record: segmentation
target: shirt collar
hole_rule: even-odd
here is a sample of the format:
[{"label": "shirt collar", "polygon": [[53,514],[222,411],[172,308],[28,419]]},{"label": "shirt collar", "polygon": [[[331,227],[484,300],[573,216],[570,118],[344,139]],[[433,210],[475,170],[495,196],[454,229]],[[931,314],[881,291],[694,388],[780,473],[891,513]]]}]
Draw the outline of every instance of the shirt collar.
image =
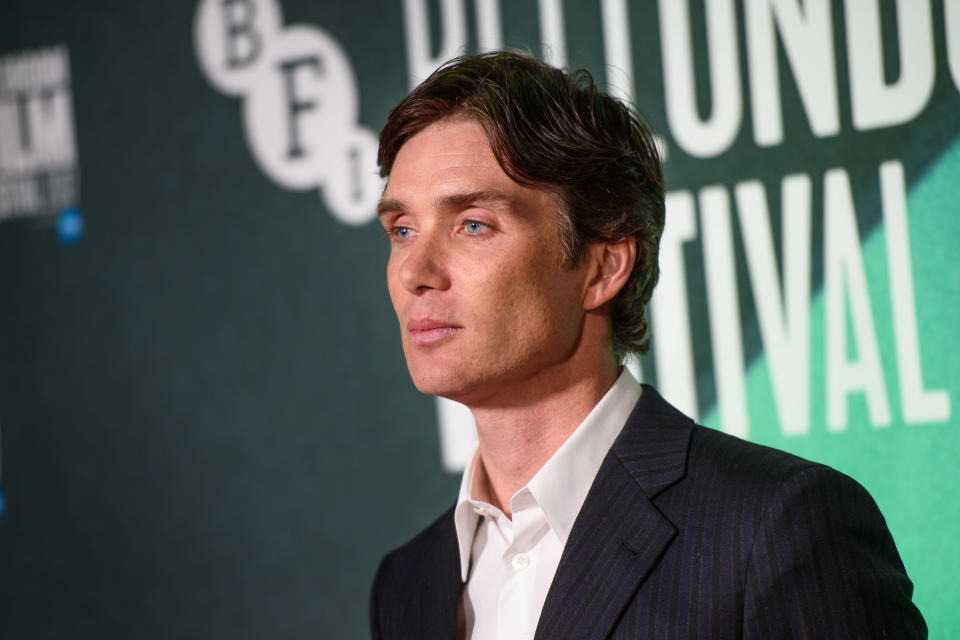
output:
[{"label": "shirt collar", "polygon": [[[583,503],[604,458],[619,434],[641,394],[641,387],[625,367],[618,379],[576,429],[534,476],[524,488],[530,492],[543,512],[551,528],[564,546]],[[460,553],[462,581],[466,582],[469,572],[472,544],[480,517],[474,509],[475,503],[472,487],[477,470],[482,463],[479,451],[475,451],[463,474],[454,517]]]}]

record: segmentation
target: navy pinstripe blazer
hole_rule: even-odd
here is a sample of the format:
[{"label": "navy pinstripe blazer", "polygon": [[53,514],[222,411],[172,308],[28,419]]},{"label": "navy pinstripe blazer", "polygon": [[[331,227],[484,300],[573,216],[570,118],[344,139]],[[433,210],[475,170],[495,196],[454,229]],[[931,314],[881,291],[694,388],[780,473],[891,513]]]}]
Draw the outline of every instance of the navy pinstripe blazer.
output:
[{"label": "navy pinstripe blazer", "polygon": [[[537,640],[613,638],[740,639],[896,639],[925,638],[928,633],[922,617],[911,601],[912,587],[879,509],[857,482],[827,467],[698,426],[647,387],[603,463],[572,529],[542,611],[536,635]],[[384,558],[376,575],[371,600],[371,637],[386,640],[455,638],[461,583],[452,509],[407,544]]]}]

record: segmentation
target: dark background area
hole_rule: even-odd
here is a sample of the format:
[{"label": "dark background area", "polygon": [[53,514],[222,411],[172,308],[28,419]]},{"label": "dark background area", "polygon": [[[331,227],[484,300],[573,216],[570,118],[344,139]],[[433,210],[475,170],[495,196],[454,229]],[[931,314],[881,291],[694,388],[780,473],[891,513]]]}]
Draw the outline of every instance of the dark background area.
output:
[{"label": "dark background area", "polygon": [[[66,0],[6,0],[0,8],[0,54],[65,44],[69,51],[85,233],[76,245],[59,243],[51,218],[0,221],[0,427],[6,515],[0,523],[0,638],[365,638],[367,593],[379,558],[419,530],[455,499],[459,477],[442,471],[434,400],[417,394],[408,378],[383,277],[388,247],[377,225],[346,227],[329,216],[317,191],[291,192],[276,186],[255,165],[242,131],[241,100],[217,93],[200,72],[193,43],[195,3],[77,2]],[[875,167],[884,159],[906,157],[910,182],[946,150],[960,131],[960,99],[947,74],[943,43],[938,40],[936,90],[922,116],[907,125],[858,134],[851,131],[849,96],[841,89],[842,134],[826,144],[811,135],[781,50],[786,148],[758,150],[753,141],[744,82],[744,125],[728,156],[709,160],[692,159],[672,144],[666,173],[671,190],[761,178],[777,211],[781,176],[803,170],[814,176],[814,203],[820,203],[823,171],[843,165],[852,175],[862,236],[880,223]],[[402,3],[373,0],[352,3],[282,0],[284,22],[318,25],[343,46],[359,79],[360,123],[378,132],[389,108],[407,92]],[[656,5],[630,6],[637,100],[670,143],[663,98]],[[709,342],[700,244],[686,250],[701,415],[716,405]],[[570,2],[565,11],[570,66],[588,66],[604,84],[601,21],[593,4]],[[537,52],[540,43],[535,3],[501,3],[505,42]],[[737,245],[746,362],[762,352],[742,250]],[[814,290],[822,286],[822,211],[814,214]],[[840,2],[835,4],[839,85],[846,86]],[[702,2],[692,2],[697,59],[704,57]],[[700,65],[701,109],[709,110],[709,79]],[[468,33],[474,34],[473,2],[467,2]],[[653,359],[644,360],[648,381],[655,381]],[[943,24],[941,3],[934,3],[935,22]],[[440,3],[430,2],[434,25]]]}]

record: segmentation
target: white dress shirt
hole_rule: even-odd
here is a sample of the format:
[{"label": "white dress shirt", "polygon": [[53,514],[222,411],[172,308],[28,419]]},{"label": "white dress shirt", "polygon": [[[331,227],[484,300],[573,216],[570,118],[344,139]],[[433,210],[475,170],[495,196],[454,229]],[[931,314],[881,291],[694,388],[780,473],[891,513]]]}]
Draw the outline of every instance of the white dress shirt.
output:
[{"label": "white dress shirt", "polygon": [[618,379],[578,427],[528,483],[510,498],[512,520],[496,507],[476,497],[487,493],[476,489],[486,480],[482,460],[477,451],[465,470],[454,515],[460,553],[462,580],[466,583],[461,602],[465,636],[468,640],[516,640],[533,638],[545,599],[572,527],[602,462],[640,396],[641,387],[625,367]]}]

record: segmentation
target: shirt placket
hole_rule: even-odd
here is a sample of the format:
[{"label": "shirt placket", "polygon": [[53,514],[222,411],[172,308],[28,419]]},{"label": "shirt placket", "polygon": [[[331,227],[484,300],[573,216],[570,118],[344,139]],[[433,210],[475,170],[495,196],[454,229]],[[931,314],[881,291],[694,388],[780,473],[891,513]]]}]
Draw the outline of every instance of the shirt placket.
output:
[{"label": "shirt placket", "polygon": [[511,503],[513,539],[502,556],[501,570],[503,575],[502,588],[499,594],[497,639],[517,640],[533,638],[539,614],[539,604],[536,594],[536,573],[542,560],[538,544],[548,528],[546,518],[530,494],[526,493],[516,495]]}]

